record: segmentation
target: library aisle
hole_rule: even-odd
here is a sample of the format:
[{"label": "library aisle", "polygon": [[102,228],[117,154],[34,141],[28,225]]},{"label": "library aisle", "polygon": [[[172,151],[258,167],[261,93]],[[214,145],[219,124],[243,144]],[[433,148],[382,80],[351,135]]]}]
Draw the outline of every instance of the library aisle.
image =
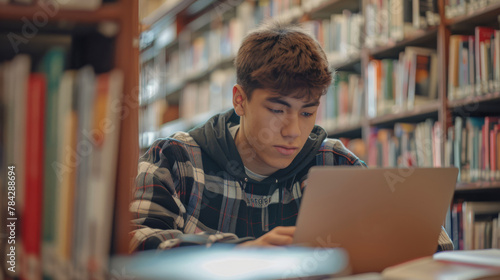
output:
[{"label": "library aisle", "polygon": [[186,131],[202,123],[214,114],[232,107],[232,87],[235,83],[234,58],[244,35],[268,18],[300,24],[317,39],[325,51],[334,74],[334,81],[322,99],[316,123],[325,128],[330,137],[337,138],[371,167],[436,167],[455,166],[460,169],[455,195],[444,225],[456,249],[499,248],[500,174],[500,36],[499,26],[500,1],[492,0],[453,1],[449,0],[389,0],[385,1],[357,0],[240,0],[236,1],[167,1],[143,14],[140,53],[141,77],[139,99],[139,145],[143,153],[158,137],[167,137],[177,131]]}]

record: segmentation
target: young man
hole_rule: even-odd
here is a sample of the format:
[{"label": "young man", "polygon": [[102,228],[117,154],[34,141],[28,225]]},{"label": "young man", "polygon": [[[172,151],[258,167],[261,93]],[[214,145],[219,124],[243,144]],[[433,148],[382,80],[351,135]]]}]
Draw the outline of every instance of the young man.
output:
[{"label": "young man", "polygon": [[235,60],[237,83],[233,88],[233,109],[213,117],[202,126],[187,133],[179,132],[169,138],[157,140],[141,159],[134,201],[131,205],[135,226],[131,246],[131,250],[164,249],[192,244],[209,244],[217,242],[234,243],[250,246],[278,246],[291,244],[297,216],[309,168],[315,165],[351,165],[365,167],[365,163],[344,147],[340,141],[326,138],[327,134],[321,127],[314,125],[320,98],[326,91],[332,80],[332,75],[324,52],[316,41],[297,27],[271,23],[247,35],[242,43]]}]

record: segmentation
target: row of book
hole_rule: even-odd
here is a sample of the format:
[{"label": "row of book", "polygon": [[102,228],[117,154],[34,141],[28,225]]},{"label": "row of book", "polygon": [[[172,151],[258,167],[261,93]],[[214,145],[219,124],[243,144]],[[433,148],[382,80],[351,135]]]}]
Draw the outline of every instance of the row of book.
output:
[{"label": "row of book", "polygon": [[[236,82],[235,68],[231,67],[230,68],[217,70],[211,73],[210,77],[198,83],[188,83],[182,90],[179,105],[169,104],[164,99],[160,99],[146,106],[141,109],[141,131],[156,131],[165,123],[179,118],[189,121],[193,119],[198,115],[202,115],[208,113],[216,113],[232,107],[232,87]],[[337,72],[333,82],[328,89],[326,94],[322,98],[320,106],[318,110],[316,122],[327,129],[332,130],[336,128],[343,128],[355,125],[360,125],[361,121],[364,115],[364,97],[363,93],[364,89],[363,80],[358,74],[346,72]]]},{"label": "row of book", "polygon": [[327,55],[330,64],[336,64],[351,58],[359,58],[360,52],[363,45],[363,38],[364,20],[361,14],[352,13],[348,10],[344,10],[341,14],[332,14],[329,19],[317,20],[309,21],[302,23],[303,28],[314,36],[318,41]]},{"label": "row of book", "polygon": [[256,1],[251,1],[255,3],[253,17],[256,23],[262,22],[265,18],[278,18],[283,21],[288,22],[292,21],[299,18],[303,13],[303,6],[307,0],[258,0]]},{"label": "row of book", "polygon": [[203,123],[213,115],[219,113],[232,107],[232,88],[236,83],[236,75],[234,67],[230,67],[225,69],[219,69],[212,72],[208,78],[198,83],[189,83],[182,88],[179,103],[170,103],[163,99],[159,99],[146,106],[142,106],[139,111],[139,130],[141,133],[139,139],[141,148],[145,148],[150,146],[157,137],[167,137],[178,131],[186,131],[194,127]]},{"label": "row of book", "polygon": [[500,249],[500,225],[499,221],[500,215],[500,202],[495,202],[483,201],[479,202],[473,201],[458,201],[452,204],[449,214],[446,219],[445,227],[449,235],[453,242],[455,250],[463,250],[486,249],[495,248]]},{"label": "row of book", "polygon": [[321,99],[320,106],[317,113],[316,123],[329,131],[336,129],[356,126],[360,125],[361,121],[364,116],[364,87],[363,80],[358,74],[340,71],[335,74],[333,83],[329,87],[326,94]]},{"label": "row of book", "polygon": [[459,99],[471,96],[476,96],[493,92],[500,91],[500,31],[489,27],[475,27],[474,35],[451,35],[449,48],[450,50],[450,55],[448,71],[448,99],[453,100]]},{"label": "row of book", "polygon": [[438,85],[437,81],[438,69],[436,50],[417,47],[406,47],[404,52],[399,53],[399,60],[388,59],[376,60],[371,60],[368,65],[366,77],[367,89],[367,100],[368,104],[367,113],[368,117],[374,117],[390,113],[412,110],[417,106],[432,102],[437,99],[437,93]]},{"label": "row of book", "polygon": [[[65,70],[68,55],[64,49],[52,48],[44,55],[39,65],[32,65],[31,56],[22,54],[0,64],[0,98],[3,112],[2,125],[3,136],[1,165],[3,170],[15,165],[15,212],[17,220],[15,249],[18,262],[15,271],[22,279],[40,279],[43,273],[45,279],[85,279],[89,278],[104,279],[109,257],[113,211],[122,101],[123,73],[118,70],[97,74],[90,65],[77,70]],[[0,215],[2,224],[7,221],[7,200],[2,198]],[[7,182],[1,181],[1,198],[7,197]],[[6,239],[2,238],[0,247],[7,248]],[[7,262],[3,253],[1,266],[6,266]],[[1,226],[2,233],[6,232],[6,225]],[[41,69],[35,73],[30,69]]]},{"label": "row of book", "polygon": [[471,14],[478,10],[486,8],[490,5],[492,5],[500,2],[500,1],[496,0],[445,0],[445,17],[449,19],[460,16]]},{"label": "row of book", "polygon": [[152,103],[139,109],[139,131],[155,131],[159,130],[162,125],[169,122],[179,119],[180,115],[180,110],[178,104],[171,104],[165,99],[158,99]]},{"label": "row of book", "polygon": [[179,68],[173,71],[178,71],[180,76],[186,79],[199,73],[206,71],[211,67],[215,65],[225,58],[233,58],[238,50],[243,37],[242,36],[248,32],[241,29],[240,19],[236,18],[232,18],[226,23],[216,28],[210,30],[194,38],[189,38],[191,34],[185,32],[180,36],[179,43]]},{"label": "row of book", "polygon": [[383,128],[371,127],[368,139],[368,156],[367,160],[369,166],[392,167],[439,167],[443,166],[441,159],[441,147],[439,137],[442,132],[439,122],[434,122],[431,118],[424,122],[418,123],[396,123],[393,129],[389,128]]},{"label": "row of book", "polygon": [[150,72],[155,71],[155,78],[151,83],[159,85],[151,87],[148,83],[146,92],[154,89],[153,93],[143,93],[152,97],[162,91],[169,91],[173,88],[177,88],[184,85],[187,80],[211,69],[223,61],[234,59],[244,35],[254,28],[265,19],[279,16],[284,17],[290,15],[299,16],[301,2],[296,0],[284,1],[243,1],[236,6],[235,11],[236,16],[224,21],[223,13],[233,7],[227,3],[219,3],[210,16],[214,19],[208,31],[200,32],[192,32],[189,28],[178,35],[178,47],[170,51],[160,50],[154,66],[146,66]]},{"label": "row of book", "polygon": [[445,145],[445,161],[454,165],[460,169],[459,181],[464,182],[489,181],[500,181],[500,117],[495,117],[491,116],[485,117],[471,117],[463,118],[459,116],[455,118],[454,126],[449,128],[447,132],[447,139]]},{"label": "row of book", "polygon": [[364,8],[366,26],[365,43],[366,47],[371,48],[378,46],[383,46],[397,42],[412,36],[416,31],[439,25],[440,20],[438,9],[437,0],[398,0],[386,1],[368,0]]},{"label": "row of book", "polygon": [[[200,32],[195,32],[185,31],[180,33],[178,39],[178,46],[168,51],[164,49],[160,50],[152,63],[143,64],[143,72],[148,72],[147,77],[147,83],[143,83],[142,90],[140,96],[141,99],[150,99],[163,92],[171,92],[184,86],[190,79],[195,78],[199,75],[218,67],[224,61],[231,62],[239,48],[244,35],[251,29],[255,27],[255,19],[250,16],[256,13],[254,3],[245,1],[236,7],[237,16],[225,21],[216,21],[208,31]],[[215,13],[212,17],[222,17],[220,13]]]},{"label": "row of book", "polygon": [[180,116],[182,119],[189,120],[193,119],[197,115],[211,112],[216,113],[232,107],[232,88],[236,83],[236,75],[234,67],[231,67],[226,69],[220,69],[211,73],[210,80],[206,80],[200,83],[192,83],[188,84],[184,87],[179,105],[180,107]]}]

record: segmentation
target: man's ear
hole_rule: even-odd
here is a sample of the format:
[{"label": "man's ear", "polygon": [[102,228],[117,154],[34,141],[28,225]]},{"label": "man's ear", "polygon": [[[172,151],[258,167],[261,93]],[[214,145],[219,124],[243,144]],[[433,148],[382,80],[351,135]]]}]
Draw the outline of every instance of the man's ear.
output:
[{"label": "man's ear", "polygon": [[246,100],[246,95],[245,93],[240,85],[237,84],[233,86],[233,106],[237,115],[242,116],[243,116],[245,112],[244,107],[244,103]]}]

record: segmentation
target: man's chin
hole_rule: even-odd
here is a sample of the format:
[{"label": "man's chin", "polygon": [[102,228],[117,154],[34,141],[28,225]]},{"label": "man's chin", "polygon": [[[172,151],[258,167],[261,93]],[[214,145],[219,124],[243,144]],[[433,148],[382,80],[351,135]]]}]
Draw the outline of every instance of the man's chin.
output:
[{"label": "man's chin", "polygon": [[293,159],[291,160],[288,159],[286,160],[275,161],[270,164],[269,165],[278,169],[284,169],[286,168],[292,163]]}]

